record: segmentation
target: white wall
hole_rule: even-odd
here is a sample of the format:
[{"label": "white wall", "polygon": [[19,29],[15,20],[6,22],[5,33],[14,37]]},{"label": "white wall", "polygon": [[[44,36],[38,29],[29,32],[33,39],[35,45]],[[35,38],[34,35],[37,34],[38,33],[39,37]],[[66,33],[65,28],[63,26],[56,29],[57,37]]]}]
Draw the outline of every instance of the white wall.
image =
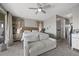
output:
[{"label": "white wall", "polygon": [[[50,18],[49,19],[44,21],[44,27],[46,28],[46,32],[51,33],[55,35],[56,35],[56,16],[54,16]],[[73,24],[73,28],[75,29],[79,29],[79,7],[77,6],[71,9],[69,10],[71,10],[70,13],[72,13],[72,17],[73,16],[71,21]],[[48,26],[48,30],[47,28]]]},{"label": "white wall", "polygon": [[25,26],[30,27],[37,27],[36,21],[34,20],[26,19],[24,20]]},{"label": "white wall", "polygon": [[72,9],[73,21],[72,19],[73,25],[74,30],[75,29],[79,29],[79,7],[75,7],[77,8]]},{"label": "white wall", "polygon": [[47,20],[44,21],[44,28],[46,29],[45,32],[50,33],[56,35],[56,15],[53,16]]},{"label": "white wall", "polygon": [[72,14],[70,18],[68,19],[70,19],[70,23],[73,23],[73,28],[75,29],[79,29],[79,5],[70,9],[69,10],[69,14]]}]

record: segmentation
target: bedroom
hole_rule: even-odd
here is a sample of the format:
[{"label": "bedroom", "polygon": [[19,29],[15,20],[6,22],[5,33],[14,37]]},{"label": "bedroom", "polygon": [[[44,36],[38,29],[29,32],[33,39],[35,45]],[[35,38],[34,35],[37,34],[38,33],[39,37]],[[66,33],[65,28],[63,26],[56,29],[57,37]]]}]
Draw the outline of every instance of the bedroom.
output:
[{"label": "bedroom", "polygon": [[[79,13],[78,13],[79,7],[78,6],[79,6],[79,4],[78,3],[20,3],[18,4],[18,3],[1,3],[0,5],[1,5],[1,7],[2,9],[1,10],[5,14],[5,43],[8,48],[7,51],[4,51],[4,52],[0,53],[0,55],[23,55],[24,52],[23,52],[23,48],[22,48],[23,46],[22,46],[22,42],[21,42],[22,34],[23,34],[23,32],[43,32],[49,35],[49,37],[54,38],[56,41],[60,41],[55,43],[56,45],[59,44],[60,46],[57,46],[57,48],[56,49],[52,50],[52,52],[51,51],[49,51],[46,53],[41,55],[52,55],[52,56],[55,55],[56,52],[56,55],[63,55],[64,54],[64,55],[78,55],[78,53],[75,53],[74,51],[72,52],[71,48],[70,48],[70,42],[68,40],[66,40],[66,38],[70,38],[68,37],[69,34],[68,33],[65,33],[66,31],[65,31],[66,29],[65,28],[66,23],[65,22],[67,21],[67,24],[73,23],[73,29],[74,29],[74,31],[79,31],[77,29],[79,29],[78,24],[79,21],[78,21],[78,15]],[[59,26],[57,27],[57,22],[56,21],[59,19],[62,20],[61,22],[63,23],[58,24],[58,25],[60,25],[60,28],[58,28]],[[62,49],[65,49],[67,47],[67,52],[70,51],[69,53],[66,53],[66,52],[61,52],[65,50],[61,50],[61,48],[60,47],[62,47]],[[57,39],[57,34],[60,35],[60,39],[58,35],[58,39]],[[12,52],[11,50],[13,49],[13,51],[15,51],[15,53]],[[54,54],[52,54],[54,50],[55,51]],[[64,45],[65,47],[63,48],[63,46],[60,45]],[[46,9],[43,9],[43,6],[45,6],[44,8]],[[62,41],[66,42],[63,44],[63,42]],[[61,41],[61,37],[63,37]],[[64,44],[67,43],[66,46]],[[18,50],[17,47],[19,48],[19,51]],[[10,51],[10,53],[6,53]],[[59,53],[57,51],[61,51]],[[59,30],[59,32],[56,31]],[[62,53],[62,54],[59,54],[59,53]],[[64,22],[63,20],[65,20]],[[61,26],[63,24],[63,26]],[[61,27],[63,27],[62,29]],[[57,50],[57,51],[55,51],[55,50]],[[19,51],[21,51],[20,53]],[[16,52],[15,49],[16,49]],[[66,53],[66,54],[63,53]],[[46,6],[46,5],[48,5]],[[7,11],[9,11],[7,12]],[[9,18],[7,19],[7,18]],[[45,30],[43,31],[43,30]],[[56,44],[56,43],[58,43]],[[9,50],[9,49],[11,49]],[[58,49],[60,49],[58,50]],[[2,7],[3,7],[3,8]],[[42,8],[41,7],[42,7]],[[33,9],[33,10],[32,10]],[[58,15],[58,16],[57,16]],[[59,23],[59,22],[58,22]],[[43,29],[43,30],[42,30]],[[60,30],[61,30],[61,31]],[[60,34],[61,34],[61,35]],[[68,34],[68,35],[67,34]],[[66,37],[67,36],[67,37]],[[65,39],[65,40],[64,40]],[[66,40],[66,41],[65,41]],[[61,43],[62,43],[62,44]]]}]

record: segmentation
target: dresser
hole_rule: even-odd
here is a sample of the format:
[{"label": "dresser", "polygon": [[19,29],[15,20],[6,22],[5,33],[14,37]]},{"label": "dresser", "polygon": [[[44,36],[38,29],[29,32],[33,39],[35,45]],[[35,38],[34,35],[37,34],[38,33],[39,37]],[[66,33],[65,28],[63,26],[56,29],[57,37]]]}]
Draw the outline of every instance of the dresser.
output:
[{"label": "dresser", "polygon": [[73,33],[72,36],[72,48],[77,49],[79,50],[79,33]]}]

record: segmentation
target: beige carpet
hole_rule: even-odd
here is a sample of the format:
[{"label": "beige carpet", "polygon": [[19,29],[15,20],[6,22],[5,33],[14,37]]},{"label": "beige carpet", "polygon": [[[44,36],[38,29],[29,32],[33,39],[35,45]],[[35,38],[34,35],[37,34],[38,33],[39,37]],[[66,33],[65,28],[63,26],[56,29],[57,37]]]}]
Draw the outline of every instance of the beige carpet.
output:
[{"label": "beige carpet", "polygon": [[66,40],[62,40],[57,42],[58,44],[57,43],[57,48],[53,50],[51,50],[47,52],[40,55],[41,56],[79,56],[79,51],[77,50],[72,50],[69,46]]},{"label": "beige carpet", "polygon": [[0,56],[23,56],[23,51],[22,44],[20,42],[16,42],[15,44],[14,42],[14,45],[9,47],[6,51],[0,52]]},{"label": "beige carpet", "polygon": [[[57,48],[49,51],[40,55],[41,56],[79,56],[79,51],[73,50],[67,46],[69,45],[64,41],[59,41],[57,45]],[[23,56],[23,51],[22,44],[20,43],[15,43],[14,45],[8,48],[8,50],[1,52],[0,51],[0,56]]]}]

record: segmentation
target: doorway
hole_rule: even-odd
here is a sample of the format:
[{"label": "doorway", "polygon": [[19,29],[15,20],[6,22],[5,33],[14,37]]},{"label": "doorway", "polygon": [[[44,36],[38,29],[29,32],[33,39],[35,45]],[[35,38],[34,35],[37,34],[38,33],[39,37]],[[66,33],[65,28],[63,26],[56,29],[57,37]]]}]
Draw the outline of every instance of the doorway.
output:
[{"label": "doorway", "polygon": [[3,51],[7,49],[6,43],[7,41],[7,34],[6,36],[7,32],[6,34],[7,30],[6,32],[7,28],[7,24],[6,26],[7,20],[7,12],[4,10],[5,9],[0,6],[0,51]]},{"label": "doorway", "polygon": [[58,15],[56,17],[56,29],[57,35],[57,39],[65,39],[65,18],[62,17]]},{"label": "doorway", "polygon": [[2,13],[0,13],[0,44],[3,43],[4,43],[5,39],[5,15]]}]

